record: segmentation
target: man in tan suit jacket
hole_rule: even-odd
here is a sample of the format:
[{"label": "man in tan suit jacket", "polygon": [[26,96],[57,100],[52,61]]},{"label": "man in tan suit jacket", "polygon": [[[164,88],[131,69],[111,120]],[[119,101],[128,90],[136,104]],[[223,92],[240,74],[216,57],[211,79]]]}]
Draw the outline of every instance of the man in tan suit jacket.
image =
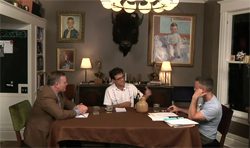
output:
[{"label": "man in tan suit jacket", "polygon": [[69,100],[65,98],[63,92],[65,91],[67,84],[67,78],[63,72],[52,72],[49,78],[48,82],[48,86],[45,86],[40,89],[37,95],[37,98],[33,106],[30,117],[27,123],[26,122],[26,127],[24,131],[24,141],[28,146],[33,147],[47,147],[50,127],[53,121],[58,120],[64,119],[73,118],[77,115],[82,114],[86,112],[88,108],[82,104],[76,105]]}]

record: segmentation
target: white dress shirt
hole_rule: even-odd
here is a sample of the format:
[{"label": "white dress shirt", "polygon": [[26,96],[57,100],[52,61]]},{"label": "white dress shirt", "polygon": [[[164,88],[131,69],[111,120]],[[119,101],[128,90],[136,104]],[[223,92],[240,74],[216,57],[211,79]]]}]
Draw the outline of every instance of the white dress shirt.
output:
[{"label": "white dress shirt", "polygon": [[137,96],[138,93],[140,97],[139,97],[140,99],[143,95],[134,85],[129,83],[125,83],[125,88],[124,86],[123,90],[118,89],[115,84],[113,84],[106,89],[105,93],[104,102],[103,104],[106,105],[114,105],[130,101],[131,103],[131,107],[134,107],[134,98],[138,97]]}]

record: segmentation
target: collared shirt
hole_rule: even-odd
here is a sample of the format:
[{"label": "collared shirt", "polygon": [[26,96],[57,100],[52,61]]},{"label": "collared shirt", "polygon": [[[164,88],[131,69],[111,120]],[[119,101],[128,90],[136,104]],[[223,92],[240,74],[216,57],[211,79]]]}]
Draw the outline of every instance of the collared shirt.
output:
[{"label": "collared shirt", "polygon": [[62,108],[61,104],[61,100],[57,93],[56,94],[56,95],[58,102],[59,107]]},{"label": "collared shirt", "polygon": [[71,36],[71,34],[72,28],[67,30],[69,31],[68,32],[66,38],[70,38]]},{"label": "collared shirt", "polygon": [[138,93],[140,97],[139,97],[140,99],[143,95],[134,85],[129,83],[125,83],[125,88],[124,86],[123,90],[118,89],[115,84],[113,84],[106,89],[105,93],[104,102],[103,104],[106,105],[114,105],[126,102],[131,102],[131,107],[134,107],[134,99],[137,97]]}]

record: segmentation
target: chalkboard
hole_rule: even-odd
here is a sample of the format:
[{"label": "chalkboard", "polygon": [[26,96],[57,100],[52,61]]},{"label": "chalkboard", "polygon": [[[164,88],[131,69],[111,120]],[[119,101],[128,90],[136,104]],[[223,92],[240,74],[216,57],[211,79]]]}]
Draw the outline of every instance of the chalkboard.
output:
[{"label": "chalkboard", "polygon": [[[13,50],[10,52],[1,52],[2,54],[0,57],[0,92],[3,93],[18,93],[18,84],[27,84],[28,75],[27,74],[28,64],[28,60],[27,56],[28,52],[27,47],[27,30],[18,30],[0,29],[0,40],[3,44],[3,41],[9,41],[13,43]],[[3,50],[3,46],[1,44],[2,48]]]}]

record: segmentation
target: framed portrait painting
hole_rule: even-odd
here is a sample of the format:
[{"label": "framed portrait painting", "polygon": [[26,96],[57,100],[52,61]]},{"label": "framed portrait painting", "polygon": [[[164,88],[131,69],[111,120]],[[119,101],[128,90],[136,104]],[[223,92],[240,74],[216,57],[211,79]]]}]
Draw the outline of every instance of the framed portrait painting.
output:
[{"label": "framed portrait painting", "polygon": [[58,42],[80,42],[84,40],[84,13],[76,12],[58,12]]},{"label": "framed portrait painting", "polygon": [[60,71],[75,71],[75,49],[59,48],[57,50],[57,70]]},{"label": "framed portrait painting", "polygon": [[152,63],[161,63],[164,61],[170,61],[172,66],[193,66],[194,46],[195,23],[195,17],[192,15],[187,15],[161,14],[156,14],[152,13],[154,14],[150,14],[149,21],[149,35],[148,62],[151,66]]}]

